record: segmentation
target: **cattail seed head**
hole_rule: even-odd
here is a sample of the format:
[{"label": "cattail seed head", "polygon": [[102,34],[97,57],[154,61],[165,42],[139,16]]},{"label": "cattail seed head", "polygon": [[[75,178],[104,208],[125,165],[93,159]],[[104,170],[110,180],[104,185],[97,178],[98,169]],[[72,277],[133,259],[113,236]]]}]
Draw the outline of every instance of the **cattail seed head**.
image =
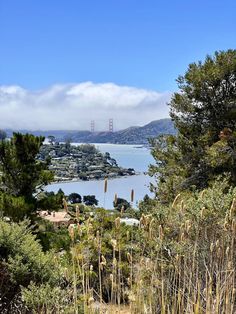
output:
[{"label": "cattail seed head", "polygon": [[117,259],[115,258],[113,258],[113,263],[112,263],[115,268],[117,264]]},{"label": "cattail seed head", "polygon": [[65,198],[63,198],[63,205],[66,212],[68,212],[68,206]]},{"label": "cattail seed head", "polygon": [[200,199],[202,200],[206,192],[206,190],[203,190],[200,194]]},{"label": "cattail seed head", "polygon": [[130,253],[128,251],[127,256],[127,258],[129,263],[132,264],[132,257]]},{"label": "cattail seed head", "polygon": [[200,216],[202,220],[203,219],[205,212],[205,207],[203,207],[200,212]]},{"label": "cattail seed head", "polygon": [[114,203],[115,207],[117,204],[117,200],[118,196],[117,198],[117,193],[115,193],[114,199]]},{"label": "cattail seed head", "polygon": [[116,229],[119,229],[120,227],[120,217],[117,217],[115,220],[115,225]]},{"label": "cattail seed head", "polygon": [[89,296],[88,303],[90,304],[94,302],[94,298],[91,296],[90,298]]},{"label": "cattail seed head", "polygon": [[134,199],[134,190],[132,188],[131,193],[131,203],[133,203]]},{"label": "cattail seed head", "polygon": [[159,228],[159,239],[162,240],[163,240],[164,235],[162,226],[160,224],[158,230]]},{"label": "cattail seed head", "polygon": [[174,209],[178,201],[178,199],[179,199],[181,194],[179,193],[175,198],[172,204],[171,208]]},{"label": "cattail seed head", "polygon": [[130,234],[129,230],[127,230],[126,234],[126,238],[128,242],[130,239]]},{"label": "cattail seed head", "polygon": [[153,225],[155,220],[156,219],[152,218],[149,224],[149,235],[150,239],[152,237]]},{"label": "cattail seed head", "polygon": [[79,207],[80,206],[76,205],[76,216],[77,220],[79,220],[80,212]]},{"label": "cattail seed head", "polygon": [[70,237],[72,240],[73,242],[75,238],[74,226],[73,228],[73,226],[69,226],[69,229],[68,229]]},{"label": "cattail seed head", "polygon": [[104,193],[107,193],[108,181],[107,177],[106,179],[105,177],[104,184]]},{"label": "cattail seed head", "polygon": [[111,243],[112,245],[114,250],[117,250],[117,243],[116,239],[111,239]]},{"label": "cattail seed head", "polygon": [[127,282],[130,287],[131,283],[130,277],[128,277]]},{"label": "cattail seed head", "polygon": [[142,216],[141,216],[139,224],[140,228],[143,226],[144,226],[144,222],[145,218],[143,217],[145,217],[142,213]]},{"label": "cattail seed head", "polygon": [[105,257],[102,255],[101,257],[103,265],[106,266],[107,262]]},{"label": "cattail seed head", "polygon": [[120,213],[121,211],[121,216],[123,216],[125,208],[123,204],[121,207]]},{"label": "cattail seed head", "polygon": [[83,235],[82,234],[82,231],[81,226],[78,222],[77,224],[77,231],[79,236]]}]

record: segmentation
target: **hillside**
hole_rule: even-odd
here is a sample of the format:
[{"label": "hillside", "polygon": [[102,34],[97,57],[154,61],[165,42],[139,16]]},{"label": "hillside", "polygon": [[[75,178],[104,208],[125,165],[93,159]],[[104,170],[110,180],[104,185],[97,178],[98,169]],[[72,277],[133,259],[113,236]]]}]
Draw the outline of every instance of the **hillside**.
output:
[{"label": "hillside", "polygon": [[[148,138],[156,137],[161,134],[174,134],[175,130],[171,119],[159,119],[151,122],[141,127],[137,126],[114,132],[101,132],[79,131],[64,131],[60,130],[50,131],[29,131],[35,135],[42,135],[46,137],[50,135],[55,136],[56,140],[61,142],[68,138],[69,138],[71,142],[84,143],[106,143],[129,144],[148,144]],[[11,136],[12,130],[7,130],[8,135]],[[20,132],[27,133],[26,129]]]}]

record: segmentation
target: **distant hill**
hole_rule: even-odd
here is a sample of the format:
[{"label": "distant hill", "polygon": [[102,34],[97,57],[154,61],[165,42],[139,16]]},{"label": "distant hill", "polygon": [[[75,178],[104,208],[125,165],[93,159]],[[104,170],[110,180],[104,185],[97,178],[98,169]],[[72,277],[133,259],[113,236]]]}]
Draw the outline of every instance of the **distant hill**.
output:
[{"label": "distant hill", "polygon": [[[50,135],[55,136],[56,140],[61,142],[68,138],[73,142],[82,143],[105,143],[128,144],[148,144],[148,138],[152,138],[157,136],[161,134],[175,134],[176,132],[171,119],[159,119],[151,122],[141,127],[138,126],[130,127],[126,129],[114,132],[101,132],[79,131],[64,131],[60,130],[48,131],[31,131],[29,132],[35,135],[42,135],[46,137]],[[11,136],[12,132],[11,130],[6,130],[9,136]],[[21,130],[21,132],[26,133],[26,130]]]}]

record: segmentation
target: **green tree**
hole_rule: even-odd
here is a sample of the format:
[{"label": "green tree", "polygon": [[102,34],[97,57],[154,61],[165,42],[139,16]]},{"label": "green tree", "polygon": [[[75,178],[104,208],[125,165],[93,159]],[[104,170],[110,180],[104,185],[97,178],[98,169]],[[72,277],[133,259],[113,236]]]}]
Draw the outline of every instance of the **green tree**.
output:
[{"label": "green tree", "polygon": [[170,114],[173,121],[178,132],[177,136],[162,136],[151,141],[153,148],[152,154],[156,160],[156,165],[150,166],[150,173],[157,176],[158,183],[158,195],[160,199],[168,201],[181,190],[185,189],[194,188],[201,189],[207,187],[212,180],[217,176],[226,172],[230,174],[230,179],[232,184],[236,184],[236,50],[230,50],[217,52],[212,56],[207,56],[204,62],[193,63],[189,65],[187,72],[182,76],[177,79],[179,91],[173,95],[170,104]]},{"label": "green tree", "polygon": [[36,239],[36,236],[31,233],[31,231],[26,222],[17,223],[10,224],[0,220],[0,313],[26,313],[23,311],[17,311],[17,306],[19,306],[16,301],[20,298],[19,302],[22,303],[21,296],[21,291],[23,287],[27,288],[31,283],[38,287],[42,284],[47,284],[52,288],[59,285],[60,275],[60,269],[53,256],[51,253],[44,253],[39,243]]},{"label": "green tree", "polygon": [[83,144],[79,146],[80,149],[83,153],[88,154],[93,154],[97,153],[97,149],[96,149],[95,145],[91,144]]},{"label": "green tree", "polygon": [[55,194],[54,192],[44,192],[40,194],[40,196],[37,201],[37,208],[41,209],[39,210],[57,211],[63,208],[63,202],[64,194],[63,194],[59,192]]},{"label": "green tree", "polygon": [[85,195],[87,196],[83,196],[83,201],[85,205],[90,206],[94,205],[98,205],[98,201],[95,196],[96,195]]},{"label": "green tree", "polygon": [[73,204],[77,203],[81,203],[82,200],[81,195],[80,195],[77,193],[71,193],[68,197],[68,201],[69,201]]},{"label": "green tree", "polygon": [[[48,169],[48,163],[37,160],[37,156],[44,140],[44,137],[36,137],[30,134],[26,134],[14,133],[10,141],[0,141],[0,169],[1,173],[0,182],[0,189],[1,199],[5,199],[4,206],[0,208],[4,215],[11,217],[13,220],[17,217],[18,220],[23,218],[25,216],[31,217],[36,212],[37,206],[37,195],[42,189],[46,185],[53,179],[53,174]],[[14,212],[11,210],[12,202],[17,205],[17,199],[20,200],[20,203],[25,202],[25,206],[16,206]],[[22,215],[19,213],[22,209]],[[18,212],[16,212],[18,207]]]},{"label": "green tree", "polygon": [[122,198],[117,198],[117,200],[112,202],[114,203],[113,204],[114,208],[118,210],[119,212],[120,210],[121,212],[122,206],[124,210],[126,210],[130,208],[131,207],[129,202],[126,200]]}]

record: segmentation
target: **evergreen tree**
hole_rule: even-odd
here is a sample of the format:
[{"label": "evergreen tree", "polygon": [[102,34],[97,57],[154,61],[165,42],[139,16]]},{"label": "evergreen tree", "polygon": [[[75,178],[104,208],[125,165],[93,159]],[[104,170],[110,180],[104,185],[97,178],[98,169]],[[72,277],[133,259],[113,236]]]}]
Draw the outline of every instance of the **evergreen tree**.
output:
[{"label": "evergreen tree", "polygon": [[82,198],[81,195],[80,195],[77,193],[71,193],[70,195],[69,193],[68,200],[68,201],[72,203],[73,204],[80,203],[82,202]]},{"label": "evergreen tree", "polygon": [[87,195],[83,196],[83,201],[85,205],[89,206],[93,206],[93,205],[97,206],[98,205],[98,201],[95,196],[96,195]]},{"label": "evergreen tree", "polygon": [[158,190],[158,197],[161,199],[169,200],[181,190],[192,188],[202,189],[208,186],[211,181],[218,175],[225,173],[229,174],[232,184],[236,184],[236,50],[230,50],[217,52],[212,56],[207,56],[204,63],[200,62],[190,64],[186,73],[177,79],[179,91],[173,95],[170,104],[170,114],[173,121],[178,132],[177,136],[162,136],[156,139],[152,140],[153,150],[153,155],[156,160],[156,165],[150,167],[150,173],[157,176],[159,181]]},{"label": "evergreen tree", "polygon": [[[41,189],[51,181],[53,177],[52,173],[47,169],[48,165],[44,162],[37,160],[37,156],[44,139],[43,137],[36,137],[30,134],[26,134],[14,133],[10,141],[0,141],[0,170],[1,174],[0,179],[0,208],[5,216],[10,216],[14,220],[19,220],[23,218],[24,215],[29,216],[37,210],[37,201],[36,197],[37,193],[41,191]],[[25,202],[25,206],[22,206],[22,201]]]}]

